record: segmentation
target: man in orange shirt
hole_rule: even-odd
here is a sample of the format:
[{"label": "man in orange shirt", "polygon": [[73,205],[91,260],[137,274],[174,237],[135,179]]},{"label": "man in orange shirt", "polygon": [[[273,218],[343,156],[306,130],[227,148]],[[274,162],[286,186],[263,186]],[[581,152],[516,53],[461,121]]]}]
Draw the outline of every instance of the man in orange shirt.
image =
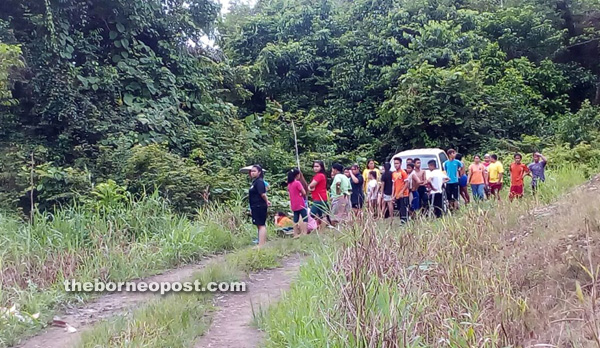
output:
[{"label": "man in orange shirt", "polygon": [[521,163],[522,155],[518,153],[515,153],[514,158],[514,162],[510,166],[511,188],[510,186],[509,200],[511,201],[515,198],[521,198],[523,195],[523,190],[524,184],[523,179],[526,175],[530,175],[530,170],[525,164]]},{"label": "man in orange shirt", "polygon": [[394,158],[394,166],[396,170],[392,175],[393,183],[393,195],[396,200],[397,207],[399,211],[400,218],[403,223],[408,221],[409,193],[409,188],[407,182],[408,174],[401,168],[402,160],[401,158]]}]

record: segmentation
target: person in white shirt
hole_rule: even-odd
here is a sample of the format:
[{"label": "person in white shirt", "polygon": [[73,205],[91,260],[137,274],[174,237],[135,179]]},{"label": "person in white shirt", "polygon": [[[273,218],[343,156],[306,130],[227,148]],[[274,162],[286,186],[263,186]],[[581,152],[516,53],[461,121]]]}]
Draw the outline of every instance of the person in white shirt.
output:
[{"label": "person in white shirt", "polygon": [[430,195],[435,216],[438,218],[442,216],[443,212],[443,184],[449,181],[448,177],[445,173],[440,170],[436,168],[436,160],[432,160],[428,162],[429,173],[428,171],[427,176],[427,180],[428,186],[430,190]]},{"label": "person in white shirt", "polygon": [[370,212],[376,215],[377,213],[378,199],[379,191],[379,183],[377,180],[377,172],[373,170],[373,171],[368,172],[367,193],[367,199],[368,205]]}]

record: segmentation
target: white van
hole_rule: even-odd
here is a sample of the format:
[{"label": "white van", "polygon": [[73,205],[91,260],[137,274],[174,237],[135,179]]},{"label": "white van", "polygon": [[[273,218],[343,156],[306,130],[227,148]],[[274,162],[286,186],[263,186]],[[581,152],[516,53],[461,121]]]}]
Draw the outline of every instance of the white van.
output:
[{"label": "white van", "polygon": [[406,158],[413,158],[411,159],[419,158],[421,161],[421,168],[424,170],[428,170],[428,163],[431,159],[436,161],[436,168],[443,171],[442,165],[448,158],[444,150],[437,148],[427,148],[423,149],[418,149],[408,150],[400,152],[393,156],[390,161],[393,167],[393,158],[402,158],[402,169],[406,169]]}]

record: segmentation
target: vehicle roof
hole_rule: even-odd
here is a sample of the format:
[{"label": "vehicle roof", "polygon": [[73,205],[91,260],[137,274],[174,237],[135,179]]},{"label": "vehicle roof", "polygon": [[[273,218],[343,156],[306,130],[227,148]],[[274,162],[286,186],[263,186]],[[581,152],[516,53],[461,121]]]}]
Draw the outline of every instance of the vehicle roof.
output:
[{"label": "vehicle roof", "polygon": [[441,149],[437,148],[425,148],[421,149],[416,149],[403,151],[393,156],[394,157],[395,157],[402,156],[400,157],[407,156],[419,155],[430,154],[437,154],[441,152],[445,152]]}]

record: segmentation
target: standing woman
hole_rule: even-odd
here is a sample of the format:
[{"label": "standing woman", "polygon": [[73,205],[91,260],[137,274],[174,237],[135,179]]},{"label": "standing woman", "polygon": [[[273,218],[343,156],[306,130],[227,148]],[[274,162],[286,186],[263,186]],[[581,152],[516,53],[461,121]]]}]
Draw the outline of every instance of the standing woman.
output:
[{"label": "standing woman", "polygon": [[300,180],[301,175],[298,169],[294,168],[288,172],[287,176],[288,190],[290,201],[290,207],[294,214],[294,237],[307,234],[307,230],[308,214],[305,201],[306,196],[306,192]]},{"label": "standing woman", "polygon": [[318,160],[313,162],[313,169],[315,173],[312,180],[308,186],[308,190],[311,194],[313,202],[311,209],[311,215],[316,219],[320,228],[322,226],[323,218],[328,216],[327,210],[329,210],[327,192],[327,179],[324,161]]},{"label": "standing woman", "polygon": [[267,236],[266,223],[268,206],[272,205],[267,198],[265,184],[263,179],[264,173],[260,165],[255,165],[251,167],[250,175],[253,181],[249,191],[249,200],[252,219],[252,223],[258,227],[258,246],[261,247],[266,243]]},{"label": "standing woman", "polygon": [[388,213],[390,217],[393,217],[394,211],[393,183],[393,178],[391,169],[391,165],[388,161],[384,165],[384,172],[381,178],[381,189],[383,193],[383,205],[381,211],[381,216],[386,218]]},{"label": "standing woman", "polygon": [[483,200],[485,195],[484,186],[485,188],[485,167],[481,162],[480,155],[474,155],[474,163],[469,166],[467,183],[470,184],[473,196],[474,196],[475,200]]},{"label": "standing woman", "polygon": [[377,176],[376,180],[379,181],[381,177],[381,173],[379,169],[377,168],[376,167],[375,161],[372,159],[368,159],[366,168],[363,171],[362,176],[364,180],[364,181],[363,189],[364,193],[367,193],[368,179],[371,171],[375,171],[377,175]]}]

